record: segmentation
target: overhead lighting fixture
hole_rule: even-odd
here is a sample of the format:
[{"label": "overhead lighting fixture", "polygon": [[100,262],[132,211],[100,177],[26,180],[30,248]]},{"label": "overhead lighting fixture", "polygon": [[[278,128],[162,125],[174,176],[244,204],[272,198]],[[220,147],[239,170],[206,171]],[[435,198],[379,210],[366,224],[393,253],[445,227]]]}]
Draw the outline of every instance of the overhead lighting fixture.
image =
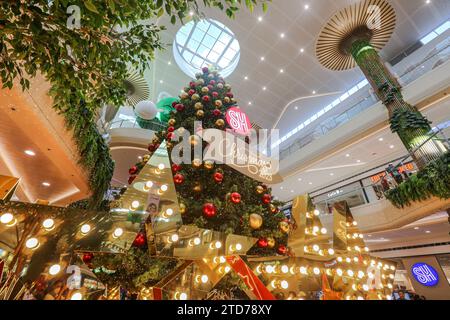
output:
[{"label": "overhead lighting fixture", "polygon": [[430,4],[431,2],[431,0],[426,0],[425,2],[426,4]]},{"label": "overhead lighting fixture", "polygon": [[280,35],[281,38],[284,38],[285,36],[284,32],[283,34],[282,32]]},{"label": "overhead lighting fixture", "polygon": [[259,59],[262,61],[266,60],[265,59],[265,57],[263,56]]},{"label": "overhead lighting fixture", "polygon": [[160,80],[159,83],[162,84],[163,82],[163,80]]},{"label": "overhead lighting fixture", "polygon": [[168,61],[168,65],[171,65],[171,61]]},{"label": "overhead lighting fixture", "polygon": [[307,4],[305,4],[304,7],[305,10],[308,10],[309,9],[309,5]]},{"label": "overhead lighting fixture", "polygon": [[49,187],[51,184],[47,182],[43,182],[42,185],[46,187]]},{"label": "overhead lighting fixture", "polygon": [[355,161],[358,163],[360,163],[362,161],[358,159],[358,160]]},{"label": "overhead lighting fixture", "polygon": [[280,73],[284,73],[284,69],[280,69]]},{"label": "overhead lighting fixture", "polygon": [[248,105],[252,105],[252,102],[250,101],[249,100]]},{"label": "overhead lighting fixture", "polygon": [[419,227],[414,227],[414,230],[419,230]]},{"label": "overhead lighting fixture", "polygon": [[26,150],[24,151],[25,153],[26,154],[30,156],[35,156],[36,154],[34,151],[30,150]]},{"label": "overhead lighting fixture", "polygon": [[302,53],[304,53],[304,48],[301,48],[300,51]]},{"label": "overhead lighting fixture", "polygon": [[310,182],[307,184],[311,185],[314,183]]},{"label": "overhead lighting fixture", "polygon": [[266,91],[267,88],[265,86],[261,89],[264,91]]},{"label": "overhead lighting fixture", "polygon": [[244,76],[244,80],[248,80],[248,76]]},{"label": "overhead lighting fixture", "polygon": [[334,173],[330,173],[330,176],[334,176]]},{"label": "overhead lighting fixture", "polygon": [[389,148],[392,149],[394,148],[394,145],[390,145]]},{"label": "overhead lighting fixture", "polygon": [[298,178],[298,181],[302,181],[302,178]]},{"label": "overhead lighting fixture", "polygon": [[432,232],[428,230],[427,230],[424,232],[428,234]]},{"label": "overhead lighting fixture", "polygon": [[317,93],[316,92],[314,89],[312,92],[313,95]]},{"label": "overhead lighting fixture", "polygon": [[381,142],[384,140],[384,139],[382,137],[377,140]]},{"label": "overhead lighting fixture", "polygon": [[293,109],[298,110],[298,106],[294,106],[296,107]]},{"label": "overhead lighting fixture", "polygon": [[350,154],[346,154],[345,157],[350,157]]},{"label": "overhead lighting fixture", "polygon": [[264,19],[260,16],[258,18],[259,23],[260,22]]}]

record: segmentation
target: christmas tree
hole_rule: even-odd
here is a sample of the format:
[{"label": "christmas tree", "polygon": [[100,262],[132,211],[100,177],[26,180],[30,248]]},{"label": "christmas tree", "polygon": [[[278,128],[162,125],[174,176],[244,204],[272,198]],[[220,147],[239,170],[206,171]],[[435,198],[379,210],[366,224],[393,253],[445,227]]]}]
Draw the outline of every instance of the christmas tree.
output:
[{"label": "christmas tree", "polygon": [[[173,102],[174,108],[167,123],[167,130],[159,131],[148,147],[152,155],[165,140],[167,146],[180,209],[184,224],[231,234],[257,238],[257,244],[247,254],[267,255],[286,254],[287,231],[284,227],[284,216],[278,209],[280,203],[272,199],[271,190],[263,183],[257,181],[241,173],[227,165],[199,159],[192,155],[190,163],[175,164],[170,153],[178,143],[183,143],[183,139],[175,142],[176,133],[190,132],[189,141],[193,148],[199,144],[206,148],[208,144],[195,133],[199,131],[194,122],[201,121],[201,130],[212,128],[227,131],[232,130],[226,119],[226,111],[233,107],[237,107],[237,102],[232,93],[231,88],[217,72],[204,67],[181,93],[178,101]],[[149,159],[149,155],[129,170],[130,176],[129,183],[131,184]],[[248,137],[240,137],[248,141]]]}]

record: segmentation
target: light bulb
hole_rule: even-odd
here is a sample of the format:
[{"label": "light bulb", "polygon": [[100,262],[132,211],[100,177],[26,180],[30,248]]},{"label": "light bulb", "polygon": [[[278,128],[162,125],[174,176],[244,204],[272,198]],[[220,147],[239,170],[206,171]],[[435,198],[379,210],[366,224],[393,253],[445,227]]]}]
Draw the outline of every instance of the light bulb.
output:
[{"label": "light bulb", "polygon": [[153,187],[153,182],[151,181],[147,181],[145,185],[144,190],[148,191],[149,190]]},{"label": "light bulb", "polygon": [[275,268],[271,265],[267,265],[265,268],[266,273],[271,274],[272,272],[273,274],[275,270],[274,270]]},{"label": "light bulb", "polygon": [[287,265],[283,265],[282,267],[281,265],[281,272],[284,273],[288,273],[289,271],[289,267]]},{"label": "light bulb", "polygon": [[113,233],[113,237],[116,238],[118,238],[122,236],[124,231],[123,230],[123,229],[119,227],[120,228],[116,228]]},{"label": "light bulb", "polygon": [[289,285],[287,281],[286,280],[282,280],[280,284],[281,288],[286,289],[290,286]]},{"label": "light bulb", "polygon": [[225,273],[227,273],[232,269],[228,266],[226,266],[224,269]]},{"label": "light bulb", "polygon": [[315,244],[314,246],[313,244],[313,250],[317,252],[321,249],[320,248],[319,245]]},{"label": "light bulb", "polygon": [[85,224],[81,226],[80,230],[83,235],[85,235],[89,233],[91,229],[90,225],[89,224]]},{"label": "light bulb", "polygon": [[317,216],[319,216],[320,215],[320,211],[316,209],[314,211],[314,215]]},{"label": "light bulb", "polygon": [[318,226],[314,226],[313,229],[313,233],[317,233],[319,231],[319,227]]},{"label": "light bulb", "polygon": [[389,274],[389,278],[392,279],[394,279],[394,275],[393,274]]},{"label": "light bulb", "polygon": [[348,256],[346,259],[347,264],[348,263],[352,262],[351,261],[351,260]]},{"label": "light bulb", "polygon": [[313,271],[315,275],[319,275],[320,273],[320,269],[317,267],[316,266],[313,270]]},{"label": "light bulb", "polygon": [[354,257],[353,261],[356,263],[360,262],[359,261],[359,258],[358,257]]},{"label": "light bulb", "polygon": [[337,261],[340,262],[344,261],[343,260],[342,257],[338,256],[340,257],[337,257]]},{"label": "light bulb", "polygon": [[327,234],[327,229],[323,227],[322,229],[321,227],[321,233],[323,234]]},{"label": "light bulb", "polygon": [[364,251],[367,252],[369,252],[369,248],[368,247],[364,247]]},{"label": "light bulb", "polygon": [[365,291],[369,291],[369,286],[366,284],[363,285],[363,290]]},{"label": "light bulb", "polygon": [[52,265],[49,269],[49,274],[51,275],[55,275],[59,273],[61,269],[61,266],[59,264],[56,264]]},{"label": "light bulb", "polygon": [[357,222],[355,221],[354,220],[352,224],[354,225],[352,226],[357,226]]},{"label": "light bulb", "polygon": [[81,293],[79,292],[75,292],[73,295],[72,293],[71,300],[82,300],[83,297]]},{"label": "light bulb", "polygon": [[242,250],[242,245],[239,243],[237,243],[235,247],[236,249],[236,251],[238,251]]},{"label": "light bulb", "polygon": [[359,246],[354,246],[354,249],[359,252],[360,250]]},{"label": "light bulb", "polygon": [[208,276],[206,275],[202,275],[201,278],[201,282],[205,284],[206,283],[208,282]]},{"label": "light bulb", "polygon": [[342,269],[338,268],[336,271],[336,273],[340,276],[344,275],[343,274],[343,273]]},{"label": "light bulb", "polygon": [[193,241],[194,245],[199,245],[201,243],[201,239],[199,237],[195,237]]},{"label": "light bulb", "polygon": [[168,186],[164,184],[165,185],[163,185],[159,188],[164,192],[168,190]]},{"label": "light bulb", "polygon": [[0,222],[3,224],[8,224],[12,222],[14,218],[14,216],[10,213],[4,213],[0,218]]},{"label": "light bulb", "polygon": [[39,246],[39,242],[37,238],[31,238],[27,240],[25,245],[26,245],[27,248],[31,249],[35,249]]},{"label": "light bulb", "polygon": [[176,242],[180,239],[179,238],[178,234],[173,234],[170,239],[172,242]]},{"label": "light bulb", "polygon": [[179,300],[187,300],[188,297],[186,293],[183,292],[179,294]]},{"label": "light bulb", "polygon": [[335,252],[334,249],[331,248],[329,249],[328,250],[329,255],[334,255]]},{"label": "light bulb", "polygon": [[161,163],[158,165],[158,169],[160,170],[164,170],[165,166],[163,163]]},{"label": "light bulb", "polygon": [[348,276],[353,277],[354,273],[353,271],[349,269],[348,271],[347,269],[347,272]]},{"label": "light bulb", "polygon": [[165,213],[166,213],[167,216],[172,216],[173,214],[173,209],[169,208],[168,208]]},{"label": "light bulb", "polygon": [[134,210],[135,210],[139,207],[140,203],[139,201],[135,200],[133,201],[132,201],[131,205],[131,209]]},{"label": "light bulb", "polygon": [[303,266],[301,266],[300,269],[300,273],[306,275],[307,273],[307,268]]},{"label": "light bulb", "polygon": [[42,224],[45,230],[46,229],[48,231],[52,229],[53,229],[55,223],[53,219],[49,218],[45,220],[44,220]]},{"label": "light bulb", "polygon": [[390,266],[390,269],[393,271],[396,269],[395,266],[391,265],[393,266]]},{"label": "light bulb", "polygon": [[364,272],[363,271],[359,271],[358,274],[358,278],[362,279],[364,276]]},{"label": "light bulb", "polygon": [[387,283],[389,284],[387,285],[389,289],[392,289],[393,287],[391,283]]}]

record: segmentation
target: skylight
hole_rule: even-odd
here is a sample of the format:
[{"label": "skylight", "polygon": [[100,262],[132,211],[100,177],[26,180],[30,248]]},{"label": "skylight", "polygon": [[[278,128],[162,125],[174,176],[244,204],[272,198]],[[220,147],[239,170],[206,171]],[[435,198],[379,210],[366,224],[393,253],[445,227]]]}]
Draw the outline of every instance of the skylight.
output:
[{"label": "skylight", "polygon": [[229,76],[236,68],[240,57],[240,46],[235,36],[231,30],[221,23],[212,19],[207,19],[198,21],[192,21],[181,27],[177,33],[173,47],[174,58],[178,65],[188,76],[193,77],[203,66],[213,66],[217,68],[223,77]]},{"label": "skylight", "polygon": [[447,21],[428,34],[420,40],[423,45],[427,44],[439,35],[450,29],[450,22],[448,19]]}]

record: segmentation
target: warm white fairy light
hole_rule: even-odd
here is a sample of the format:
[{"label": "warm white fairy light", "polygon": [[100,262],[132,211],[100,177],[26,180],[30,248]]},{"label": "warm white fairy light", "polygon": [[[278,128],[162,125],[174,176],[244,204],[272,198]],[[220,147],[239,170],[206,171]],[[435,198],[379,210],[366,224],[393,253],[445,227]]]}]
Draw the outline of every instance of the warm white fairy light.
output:
[{"label": "warm white fairy light", "polygon": [[71,300],[82,300],[83,298],[82,294],[80,292],[77,292],[73,293],[70,299]]},{"label": "warm white fairy light", "polygon": [[59,273],[61,269],[61,266],[59,264],[56,264],[52,265],[49,269],[49,274],[51,275],[55,275]]},{"label": "warm white fairy light", "polygon": [[282,280],[280,283],[280,285],[282,289],[287,289],[289,286],[288,282],[286,280]]},{"label": "warm white fairy light", "polygon": [[152,181],[148,181],[145,183],[144,190],[146,191],[150,190],[153,186],[153,182]]},{"label": "warm white fairy light", "polygon": [[343,274],[343,273],[342,269],[338,268],[337,270],[336,268],[336,272],[338,276],[342,276]]},{"label": "warm white fairy light", "polygon": [[133,200],[135,201],[132,201],[131,205],[131,209],[134,210],[135,210],[140,206],[140,202],[137,200]]},{"label": "warm white fairy light", "polygon": [[85,235],[89,233],[91,229],[91,226],[89,224],[85,224],[81,226],[80,230],[83,235]]},{"label": "warm white fairy light", "polygon": [[44,220],[42,224],[42,226],[43,226],[45,230],[49,231],[53,229],[55,224],[54,220],[50,218],[49,218],[45,220]]},{"label": "warm white fairy light", "polygon": [[124,232],[122,228],[119,227],[115,229],[113,233],[113,237],[116,238],[118,238],[122,236]]},{"label": "warm white fairy light", "polygon": [[315,244],[314,246],[313,244],[313,250],[317,252],[321,249],[320,248],[319,245]]},{"label": "warm white fairy light", "polygon": [[313,268],[313,272],[315,275],[319,275],[320,273],[320,269],[318,267],[314,267],[316,268]]},{"label": "warm white fairy light", "polygon": [[176,242],[180,239],[179,238],[178,234],[173,234],[172,236],[171,234],[170,241],[172,242]]},{"label": "warm white fairy light", "polygon": [[316,209],[314,211],[314,215],[317,216],[319,216],[320,215],[320,211]]},{"label": "warm white fairy light", "polygon": [[327,234],[327,230],[324,226],[323,228],[320,229],[322,230],[320,230],[322,234]]},{"label": "warm white fairy light", "polygon": [[307,268],[303,266],[301,266],[300,269],[300,273],[305,275],[309,272],[307,272]]},{"label": "warm white fairy light", "polygon": [[3,224],[8,224],[12,222],[14,218],[14,216],[10,213],[4,213],[4,214],[0,216],[0,222]]},{"label": "warm white fairy light", "polygon": [[362,279],[364,276],[365,275],[363,271],[358,271],[358,278]]},{"label": "warm white fairy light", "polygon": [[347,272],[348,276],[353,277],[354,273],[350,268],[348,271],[347,269]]},{"label": "warm white fairy light", "polygon": [[335,252],[334,249],[330,248],[328,250],[328,254],[330,255],[334,255]]},{"label": "warm white fairy light", "polygon": [[286,274],[287,273],[289,272],[289,267],[286,265],[282,265],[281,268],[281,272]]}]

